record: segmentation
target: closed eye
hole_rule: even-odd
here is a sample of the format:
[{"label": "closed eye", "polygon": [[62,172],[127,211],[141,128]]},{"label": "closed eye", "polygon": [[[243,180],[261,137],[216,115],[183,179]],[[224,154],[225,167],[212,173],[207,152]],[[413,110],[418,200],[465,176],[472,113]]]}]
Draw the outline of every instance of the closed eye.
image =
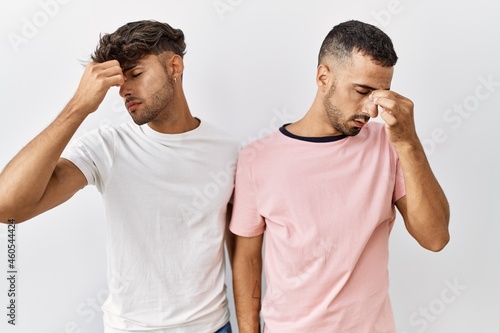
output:
[{"label": "closed eye", "polygon": [[132,77],[135,78],[141,75],[142,73],[141,71],[140,73],[134,74],[133,73]]},{"label": "closed eye", "polygon": [[369,91],[360,91],[356,90],[356,92],[362,95],[366,95],[369,94]]}]

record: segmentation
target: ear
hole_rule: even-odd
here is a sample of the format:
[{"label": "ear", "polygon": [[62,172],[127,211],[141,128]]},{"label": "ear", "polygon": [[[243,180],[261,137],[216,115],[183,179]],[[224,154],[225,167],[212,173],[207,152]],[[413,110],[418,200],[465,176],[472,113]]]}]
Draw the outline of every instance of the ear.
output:
[{"label": "ear", "polygon": [[333,74],[328,65],[324,64],[320,64],[317,69],[316,82],[319,90],[323,92],[324,92],[328,91],[332,81],[333,81],[333,77],[332,76]]},{"label": "ear", "polygon": [[168,72],[172,78],[178,79],[180,80],[182,76],[184,68],[184,65],[182,57],[176,54],[174,54],[168,59],[167,64],[167,68]]}]

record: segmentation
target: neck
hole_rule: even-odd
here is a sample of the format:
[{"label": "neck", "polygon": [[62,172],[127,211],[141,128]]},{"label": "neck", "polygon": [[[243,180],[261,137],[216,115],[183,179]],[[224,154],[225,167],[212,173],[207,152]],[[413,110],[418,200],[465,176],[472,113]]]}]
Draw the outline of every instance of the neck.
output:
[{"label": "neck", "polygon": [[298,121],[287,126],[286,128],[289,132],[298,136],[307,137],[324,137],[340,135],[338,131],[332,127],[331,123],[326,114],[322,100],[317,96],[306,114]]},{"label": "neck", "polygon": [[168,134],[177,134],[190,131],[198,127],[200,123],[200,120],[192,116],[186,99],[181,89],[175,93],[174,98],[165,111],[151,122],[147,123],[149,127],[158,132]]}]

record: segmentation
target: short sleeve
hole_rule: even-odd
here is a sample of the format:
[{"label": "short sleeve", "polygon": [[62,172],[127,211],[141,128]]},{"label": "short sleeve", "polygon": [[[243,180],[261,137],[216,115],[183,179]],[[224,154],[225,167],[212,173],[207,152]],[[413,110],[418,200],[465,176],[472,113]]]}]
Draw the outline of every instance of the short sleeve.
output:
[{"label": "short sleeve", "polygon": [[106,128],[102,128],[90,132],[72,142],[64,151],[61,157],[67,159],[77,166],[86,178],[89,185],[95,185],[102,193],[104,184],[112,164],[112,157],[114,154],[112,135]]},{"label": "short sleeve", "polygon": [[252,179],[252,172],[253,162],[256,160],[251,149],[246,148],[241,151],[238,160],[236,171],[236,175],[232,216],[229,228],[234,234],[245,237],[253,237],[263,234],[265,229],[265,223],[263,218],[259,213],[257,205],[255,186]]}]

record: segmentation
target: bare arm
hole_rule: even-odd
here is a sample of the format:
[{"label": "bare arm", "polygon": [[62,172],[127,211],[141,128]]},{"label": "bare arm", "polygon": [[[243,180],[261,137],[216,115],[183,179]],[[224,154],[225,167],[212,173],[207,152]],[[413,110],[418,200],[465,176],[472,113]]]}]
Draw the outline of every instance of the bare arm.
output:
[{"label": "bare arm", "polygon": [[232,268],[235,246],[235,235],[229,230],[229,226],[232,214],[233,206],[230,202],[227,206],[226,217],[226,223],[225,240],[228,253],[229,260]]},{"label": "bare arm", "polygon": [[77,167],[65,159],[60,159],[61,154],[78,128],[87,116],[97,109],[111,86],[123,84],[123,75],[118,61],[110,61],[100,64],[90,63],[85,70],[75,95],[55,120],[43,131],[30,142],[9,162],[0,175],[0,222],[7,223],[10,218],[21,222],[54,207],[70,198],[73,194],[86,185],[86,179]]},{"label": "bare arm", "polygon": [[263,235],[253,237],[244,237],[236,236],[236,244],[233,263],[233,285],[237,320],[240,333],[260,333],[260,327],[261,288],[262,264],[262,249]]},{"label": "bare arm", "polygon": [[397,207],[403,217],[408,232],[425,248],[432,251],[440,251],[448,242],[450,238],[448,228],[450,214],[448,202],[444,193],[432,172],[424,153],[423,148],[417,149],[411,149],[409,148],[405,151],[402,149],[398,152],[404,175],[406,191],[406,195],[396,202]]},{"label": "bare arm", "polygon": [[397,201],[396,205],[403,217],[407,230],[423,247],[432,251],[440,251],[449,241],[449,232],[448,227],[450,214],[448,202],[444,193],[432,171],[421,143],[416,133],[413,114],[413,103],[408,99],[391,91],[385,90],[379,90],[373,92],[370,98],[376,104],[382,107],[381,117],[385,120],[388,135],[398,154],[404,176],[406,191],[406,196]]}]

